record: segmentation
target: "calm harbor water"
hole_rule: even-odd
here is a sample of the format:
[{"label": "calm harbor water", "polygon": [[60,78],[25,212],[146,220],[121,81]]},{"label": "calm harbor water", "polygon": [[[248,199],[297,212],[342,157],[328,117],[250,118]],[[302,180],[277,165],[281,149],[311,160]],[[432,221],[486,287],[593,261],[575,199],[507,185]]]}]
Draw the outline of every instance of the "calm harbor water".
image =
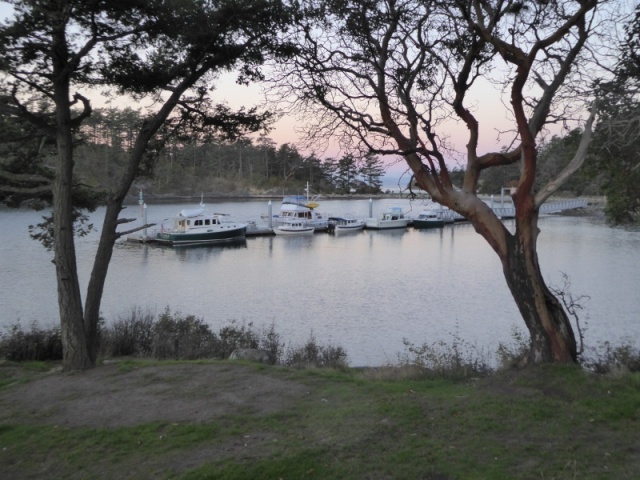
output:
[{"label": "calm harbor water", "polygon": [[[216,329],[234,319],[265,327],[272,323],[286,341],[296,344],[305,341],[312,332],[320,342],[339,344],[347,350],[351,366],[378,365],[396,361],[404,337],[417,344],[442,340],[451,342],[454,335],[485,350],[494,351],[499,342],[510,342],[513,327],[525,329],[503,278],[497,256],[469,224],[458,224],[437,230],[369,231],[339,235],[317,234],[312,237],[254,237],[239,245],[175,249],[124,242],[117,243],[109,273],[101,311],[107,322],[137,306],[160,313],[165,307],[202,317]],[[550,216],[540,220],[539,254],[542,270],[551,286],[562,287],[562,273],[569,275],[573,296],[588,295],[581,318],[586,324],[587,344],[594,345],[603,340],[639,342],[640,336],[640,232],[608,227],[600,219]],[[41,212],[1,209],[2,227],[0,231],[0,326],[37,321],[41,326],[57,323],[57,295],[51,253],[28,237],[28,225],[39,222]],[[211,210],[228,213],[236,219],[260,221],[260,215],[268,213],[265,200],[207,205]],[[368,200],[332,200],[321,202],[320,211],[336,215],[350,213],[362,217],[368,216]],[[85,289],[99,234],[93,233],[77,242],[81,281]],[[149,221],[160,221],[194,205],[150,205],[147,210]],[[416,216],[422,208],[420,202],[377,200],[372,205],[374,212],[397,204]],[[141,218],[140,208],[132,205],[123,216]],[[95,226],[101,226],[102,209],[92,216]],[[280,202],[273,202],[274,214]]]}]

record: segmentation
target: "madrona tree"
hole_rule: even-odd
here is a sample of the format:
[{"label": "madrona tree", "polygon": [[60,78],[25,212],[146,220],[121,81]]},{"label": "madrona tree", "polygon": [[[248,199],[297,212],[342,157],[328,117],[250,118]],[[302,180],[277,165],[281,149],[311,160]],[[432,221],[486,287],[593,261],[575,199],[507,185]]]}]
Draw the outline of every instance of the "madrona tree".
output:
[{"label": "madrona tree", "polygon": [[[162,133],[180,124],[187,124],[191,128],[214,128],[236,135],[245,130],[256,130],[267,117],[251,112],[233,112],[223,106],[206,108],[208,88],[216,73],[236,69],[241,72],[241,81],[248,82],[260,76],[258,69],[270,52],[280,52],[277,34],[286,20],[286,12],[279,0],[133,0],[11,0],[15,15],[0,25],[0,108],[3,139],[19,147],[28,142],[32,147],[22,155],[12,155],[1,162],[0,188],[6,201],[30,195],[52,200],[51,240],[53,244],[63,347],[63,367],[67,370],[92,368],[96,360],[100,303],[115,241],[125,233],[116,229],[128,220],[119,218],[124,200],[135,178],[147,169],[162,141]],[[91,98],[99,88],[108,87],[136,101],[149,100],[146,119],[138,126],[124,172],[103,196],[107,208],[83,306],[77,271],[74,238],[74,225],[78,180],[74,175],[74,134],[92,111]]]},{"label": "madrona tree", "polygon": [[[508,286],[531,336],[530,362],[575,362],[577,355],[575,338],[568,316],[543,279],[537,253],[539,207],[583,162],[591,136],[594,115],[589,107],[587,66],[597,52],[589,48],[596,29],[603,27],[603,17],[598,17],[599,0],[310,0],[304,3],[306,16],[295,33],[302,49],[278,81],[287,85],[283,96],[296,98],[295,105],[312,119],[311,110],[319,121],[312,127],[314,137],[336,135],[352,147],[356,144],[373,153],[403,156],[419,187],[427,191],[434,200],[465,216],[499,256]],[[578,119],[581,113],[583,135],[570,163],[555,177],[543,184],[537,184],[538,142],[549,124]],[[517,190],[513,197],[516,213],[514,232],[510,232],[477,193],[484,171],[519,163]],[[465,135],[464,178],[459,186],[452,182],[450,126],[452,122],[467,127],[456,132],[456,143]],[[500,132],[508,147],[497,151],[484,151],[481,134],[494,136],[494,124],[504,107],[512,125]],[[487,101],[492,102],[486,124],[482,126],[475,106]],[[487,83],[499,89],[506,101],[485,92]]]}]

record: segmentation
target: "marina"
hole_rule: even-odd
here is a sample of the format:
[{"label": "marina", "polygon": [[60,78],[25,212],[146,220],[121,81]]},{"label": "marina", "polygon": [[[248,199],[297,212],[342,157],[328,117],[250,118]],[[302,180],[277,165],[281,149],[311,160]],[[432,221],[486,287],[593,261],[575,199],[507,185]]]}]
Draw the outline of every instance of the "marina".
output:
[{"label": "marina", "polygon": [[[244,236],[249,237],[270,236],[275,234],[274,225],[291,224],[291,220],[297,220],[299,231],[303,225],[310,225],[314,227],[314,232],[358,231],[364,229],[381,230],[388,229],[405,228],[413,225],[416,219],[420,220],[422,215],[437,214],[438,219],[437,226],[441,226],[440,219],[444,225],[467,221],[464,217],[450,209],[436,208],[432,205],[430,210],[423,210],[413,218],[405,215],[402,207],[388,207],[381,214],[379,219],[375,217],[373,211],[373,199],[368,200],[369,209],[367,220],[359,220],[351,215],[334,217],[312,211],[320,205],[314,200],[311,208],[304,206],[310,201],[303,196],[296,197],[285,197],[283,204],[284,209],[278,214],[272,215],[272,204],[270,200],[266,206],[269,213],[260,215],[260,220],[246,220]],[[543,204],[540,210],[542,214],[555,214],[568,210],[573,210],[588,207],[588,202],[584,199],[569,199],[571,200],[554,201]],[[159,228],[148,228],[128,236],[127,241],[135,243],[163,243],[161,239],[163,227]],[[492,197],[486,201],[498,217],[505,220],[515,217],[515,209],[511,206],[505,206],[504,198],[499,204],[494,202]],[[140,220],[143,225],[148,224],[147,214],[148,208],[145,203],[140,203],[143,213]],[[290,213],[282,215],[282,211]],[[429,228],[425,226],[420,228]]]},{"label": "marina", "polygon": [[[351,366],[383,365],[396,362],[406,339],[416,344],[439,341],[450,342],[454,336],[482,351],[495,351],[499,342],[511,342],[513,329],[525,329],[505,281],[497,256],[469,223],[455,222],[436,229],[361,230],[350,234],[332,235],[320,233],[299,236],[249,235],[239,242],[178,248],[118,241],[112,256],[100,312],[106,322],[113,322],[136,306],[160,314],[166,308],[203,319],[217,330],[231,321],[253,323],[258,329],[272,324],[285,342],[302,343],[312,334],[321,342],[344,346]],[[561,288],[564,274],[570,277],[573,296],[587,295],[581,315],[589,346],[605,340],[615,343],[626,338],[640,340],[637,264],[640,260],[640,233],[608,226],[597,218],[548,215],[540,217],[539,253],[541,269],[549,285]],[[0,232],[0,304],[3,310],[2,327],[8,327],[18,321],[26,327],[36,320],[41,326],[58,323],[56,279],[50,252],[29,238],[28,226],[37,223],[43,212],[3,209],[4,228]],[[261,226],[269,208],[266,200],[207,202],[210,210],[225,213],[251,228],[252,221]],[[83,293],[89,279],[99,236],[98,230],[76,240],[79,275]],[[363,200],[323,200],[321,207],[326,212],[351,212],[355,218],[367,218],[371,202]],[[421,202],[393,199],[373,199],[372,211],[381,212],[391,205],[401,206],[408,216],[417,216],[426,206]],[[149,223],[156,223],[198,203],[194,201],[180,204],[156,204],[148,206]],[[104,210],[99,208],[90,218],[99,230]],[[126,217],[145,215],[136,204],[125,211]],[[508,229],[516,228],[514,220],[503,221]]]}]

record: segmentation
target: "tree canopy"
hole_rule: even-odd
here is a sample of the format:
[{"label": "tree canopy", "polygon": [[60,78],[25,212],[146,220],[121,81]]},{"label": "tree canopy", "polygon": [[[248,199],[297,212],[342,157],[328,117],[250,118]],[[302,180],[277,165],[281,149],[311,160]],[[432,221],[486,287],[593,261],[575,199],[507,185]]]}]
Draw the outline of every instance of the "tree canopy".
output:
[{"label": "tree canopy", "polygon": [[[125,233],[116,229],[128,220],[119,218],[123,201],[136,177],[147,170],[166,138],[166,133],[187,126],[192,129],[221,131],[231,136],[261,128],[269,117],[254,110],[233,112],[223,105],[211,106],[207,94],[216,73],[238,69],[241,83],[260,78],[260,66],[267,56],[275,58],[288,55],[292,49],[277,37],[289,20],[289,12],[279,0],[217,1],[89,0],[79,2],[67,0],[11,0],[16,16],[0,27],[0,109],[3,132],[16,143],[32,142],[27,153],[13,157],[6,168],[2,164],[3,193],[49,195],[53,206],[50,231],[56,270],[65,370],[94,367],[101,297],[114,244]],[[74,237],[75,150],[78,130],[93,112],[89,92],[99,88],[114,88],[118,93],[131,95],[133,99],[154,98],[155,103],[136,130],[125,166],[104,195],[106,210],[97,251],[83,308],[77,272]],[[13,121],[20,127],[11,131],[8,127]],[[35,145],[52,145],[50,151]]]},{"label": "tree canopy", "polygon": [[[536,249],[538,209],[584,162],[591,139],[595,112],[589,81],[604,50],[600,35],[606,36],[614,14],[606,10],[607,2],[597,0],[544,2],[513,0],[498,2],[486,0],[417,1],[413,0],[303,1],[306,14],[295,33],[301,48],[276,81],[284,99],[294,96],[294,106],[307,117],[318,119],[309,134],[311,139],[339,135],[344,146],[357,144],[368,152],[403,156],[419,187],[428,192],[434,200],[464,215],[491,246],[501,260],[507,284],[531,335],[530,361],[574,361],[577,354],[575,340],[566,312],[545,284],[539,268]],[[512,234],[477,195],[484,172],[516,164],[516,231]],[[568,162],[549,179],[538,174],[540,143],[548,126],[581,118],[581,137]],[[487,83],[504,95],[511,126],[502,132],[509,147],[495,151],[481,152],[481,120],[473,105],[485,99],[481,96]],[[465,126],[464,177],[460,185],[453,184],[450,164],[452,145],[444,127],[454,120]]]},{"label": "tree canopy", "polygon": [[615,69],[615,78],[607,82],[602,82],[598,85],[601,98],[600,107],[600,121],[595,133],[594,164],[591,172],[603,175],[603,189],[607,197],[606,214],[613,223],[628,223],[640,221],[640,6],[637,6],[632,21],[624,25],[625,37],[621,44],[621,54]]}]

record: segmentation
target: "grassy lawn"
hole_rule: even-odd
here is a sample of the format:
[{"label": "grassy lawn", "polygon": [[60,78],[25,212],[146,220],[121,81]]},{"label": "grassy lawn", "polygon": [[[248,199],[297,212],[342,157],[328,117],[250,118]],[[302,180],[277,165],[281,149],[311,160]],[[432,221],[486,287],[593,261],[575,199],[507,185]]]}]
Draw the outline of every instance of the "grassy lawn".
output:
[{"label": "grassy lawn", "polygon": [[[155,422],[115,428],[73,427],[34,422],[16,417],[0,423],[0,478],[296,479],[639,479],[640,471],[640,375],[596,376],[573,367],[547,367],[500,373],[489,377],[463,380],[417,379],[383,370],[323,370],[245,365],[241,367],[276,380],[285,380],[303,385],[307,392],[276,412],[259,413],[244,407],[206,422]],[[5,394],[29,382],[38,382],[42,373],[34,366],[27,368],[0,368],[0,408]],[[124,376],[133,369],[146,369],[150,364],[132,362],[116,374]]]}]

